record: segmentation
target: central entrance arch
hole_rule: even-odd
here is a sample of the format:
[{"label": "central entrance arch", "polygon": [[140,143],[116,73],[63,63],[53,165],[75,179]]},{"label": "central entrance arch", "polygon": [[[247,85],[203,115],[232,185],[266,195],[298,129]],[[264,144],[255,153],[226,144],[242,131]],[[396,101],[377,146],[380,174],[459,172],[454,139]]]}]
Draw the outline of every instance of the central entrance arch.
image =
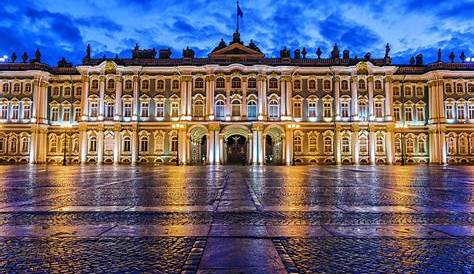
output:
[{"label": "central entrance arch", "polygon": [[249,144],[250,142],[249,138],[250,132],[248,128],[242,125],[229,125],[222,130],[223,141],[222,154],[223,160],[222,158],[224,164],[237,164],[241,165],[249,162],[250,153],[251,149]]},{"label": "central entrance arch", "polygon": [[190,128],[189,132],[190,136],[190,163],[194,165],[205,164],[207,161],[207,128],[200,126],[195,126]]},{"label": "central entrance arch", "polygon": [[247,162],[247,140],[244,136],[240,135],[232,135],[227,138],[226,145],[226,163],[229,164],[243,164]]}]

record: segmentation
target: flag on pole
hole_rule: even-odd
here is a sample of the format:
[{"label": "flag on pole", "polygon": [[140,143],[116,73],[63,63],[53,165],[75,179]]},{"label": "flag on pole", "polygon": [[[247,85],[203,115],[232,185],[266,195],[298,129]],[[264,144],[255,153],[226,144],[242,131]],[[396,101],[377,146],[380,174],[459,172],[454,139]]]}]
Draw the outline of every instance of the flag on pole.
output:
[{"label": "flag on pole", "polygon": [[237,16],[241,18],[243,18],[243,13],[239,5],[239,3],[237,0]]}]

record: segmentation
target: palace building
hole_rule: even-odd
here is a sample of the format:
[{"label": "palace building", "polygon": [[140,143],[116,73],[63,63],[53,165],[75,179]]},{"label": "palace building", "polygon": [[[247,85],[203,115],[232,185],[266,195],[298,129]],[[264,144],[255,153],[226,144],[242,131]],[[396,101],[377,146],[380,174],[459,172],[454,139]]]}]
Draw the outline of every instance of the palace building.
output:
[{"label": "palace building", "polygon": [[474,63],[466,63],[462,53],[458,63],[452,52],[448,63],[441,61],[441,50],[437,62],[425,65],[421,54],[411,60],[410,64],[392,65],[388,44],[383,58],[373,58],[369,52],[363,58],[351,57],[347,49],[340,53],[336,44],[327,59],[318,48],[316,58],[307,58],[307,49],[290,51],[284,47],[278,58],[267,58],[253,41],[244,45],[237,30],[229,44],[223,41],[205,58],[196,56],[190,47],[183,50],[182,58],[171,58],[171,50],[144,50],[136,46],[130,58],[92,58],[89,45],[81,65],[73,66],[63,58],[55,68],[41,62],[39,50],[30,61],[26,53],[19,62],[14,54],[9,62],[0,64],[0,163],[84,163],[123,164],[127,163],[172,164],[347,164],[409,164],[426,163],[439,164],[474,163]]}]

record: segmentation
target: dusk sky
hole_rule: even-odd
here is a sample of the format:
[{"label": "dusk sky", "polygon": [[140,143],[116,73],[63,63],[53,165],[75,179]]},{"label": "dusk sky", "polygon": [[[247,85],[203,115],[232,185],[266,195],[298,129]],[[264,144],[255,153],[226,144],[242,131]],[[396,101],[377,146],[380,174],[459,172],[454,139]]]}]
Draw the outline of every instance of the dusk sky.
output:
[{"label": "dusk sky", "polygon": [[[87,43],[91,44],[93,57],[109,56],[130,57],[133,46],[137,43],[143,48],[172,48],[173,57],[180,58],[183,47],[190,46],[195,50],[197,57],[205,57],[223,37],[228,43],[235,29],[236,3],[232,0],[162,0],[158,1],[148,0],[67,1],[53,0],[3,0],[0,6],[0,55],[10,55],[14,50],[19,57],[26,51],[32,59],[36,47],[41,50],[44,61],[54,65],[63,56],[76,65],[81,63]],[[338,43],[340,50],[349,49],[352,56],[363,57],[366,52],[371,52],[373,57],[383,57],[386,42],[391,44],[391,55],[395,63],[408,63],[409,58],[421,52],[425,57],[425,62],[435,62],[438,48],[443,48],[443,59],[448,60],[449,52],[454,51],[457,59],[462,50],[469,57],[474,57],[474,1],[468,0],[445,1],[437,0],[398,0],[386,1],[368,0],[350,1],[346,0],[330,1],[293,0],[289,1],[259,0],[240,0],[240,6],[244,13],[240,29],[242,40],[247,44],[252,38],[267,57],[277,57],[281,48],[285,45],[291,49],[306,47],[309,57],[315,57],[316,47],[321,47],[324,57],[328,56],[333,44]]]}]

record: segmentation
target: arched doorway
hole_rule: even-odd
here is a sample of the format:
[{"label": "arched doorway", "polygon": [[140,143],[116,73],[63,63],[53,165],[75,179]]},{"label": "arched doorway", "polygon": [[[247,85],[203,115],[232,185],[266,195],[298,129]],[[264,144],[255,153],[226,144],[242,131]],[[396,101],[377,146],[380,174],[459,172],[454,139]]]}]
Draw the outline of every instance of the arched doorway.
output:
[{"label": "arched doorway", "polygon": [[269,127],[265,132],[265,164],[279,164],[283,163],[283,141],[282,137],[283,135],[282,130],[278,127]]},{"label": "arched doorway", "polygon": [[207,162],[207,132],[205,128],[200,126],[196,127],[190,129],[190,163],[195,165],[204,164]]},{"label": "arched doorway", "polygon": [[240,135],[232,135],[227,138],[226,143],[226,163],[229,164],[243,164],[247,162],[247,140],[244,136]]}]

